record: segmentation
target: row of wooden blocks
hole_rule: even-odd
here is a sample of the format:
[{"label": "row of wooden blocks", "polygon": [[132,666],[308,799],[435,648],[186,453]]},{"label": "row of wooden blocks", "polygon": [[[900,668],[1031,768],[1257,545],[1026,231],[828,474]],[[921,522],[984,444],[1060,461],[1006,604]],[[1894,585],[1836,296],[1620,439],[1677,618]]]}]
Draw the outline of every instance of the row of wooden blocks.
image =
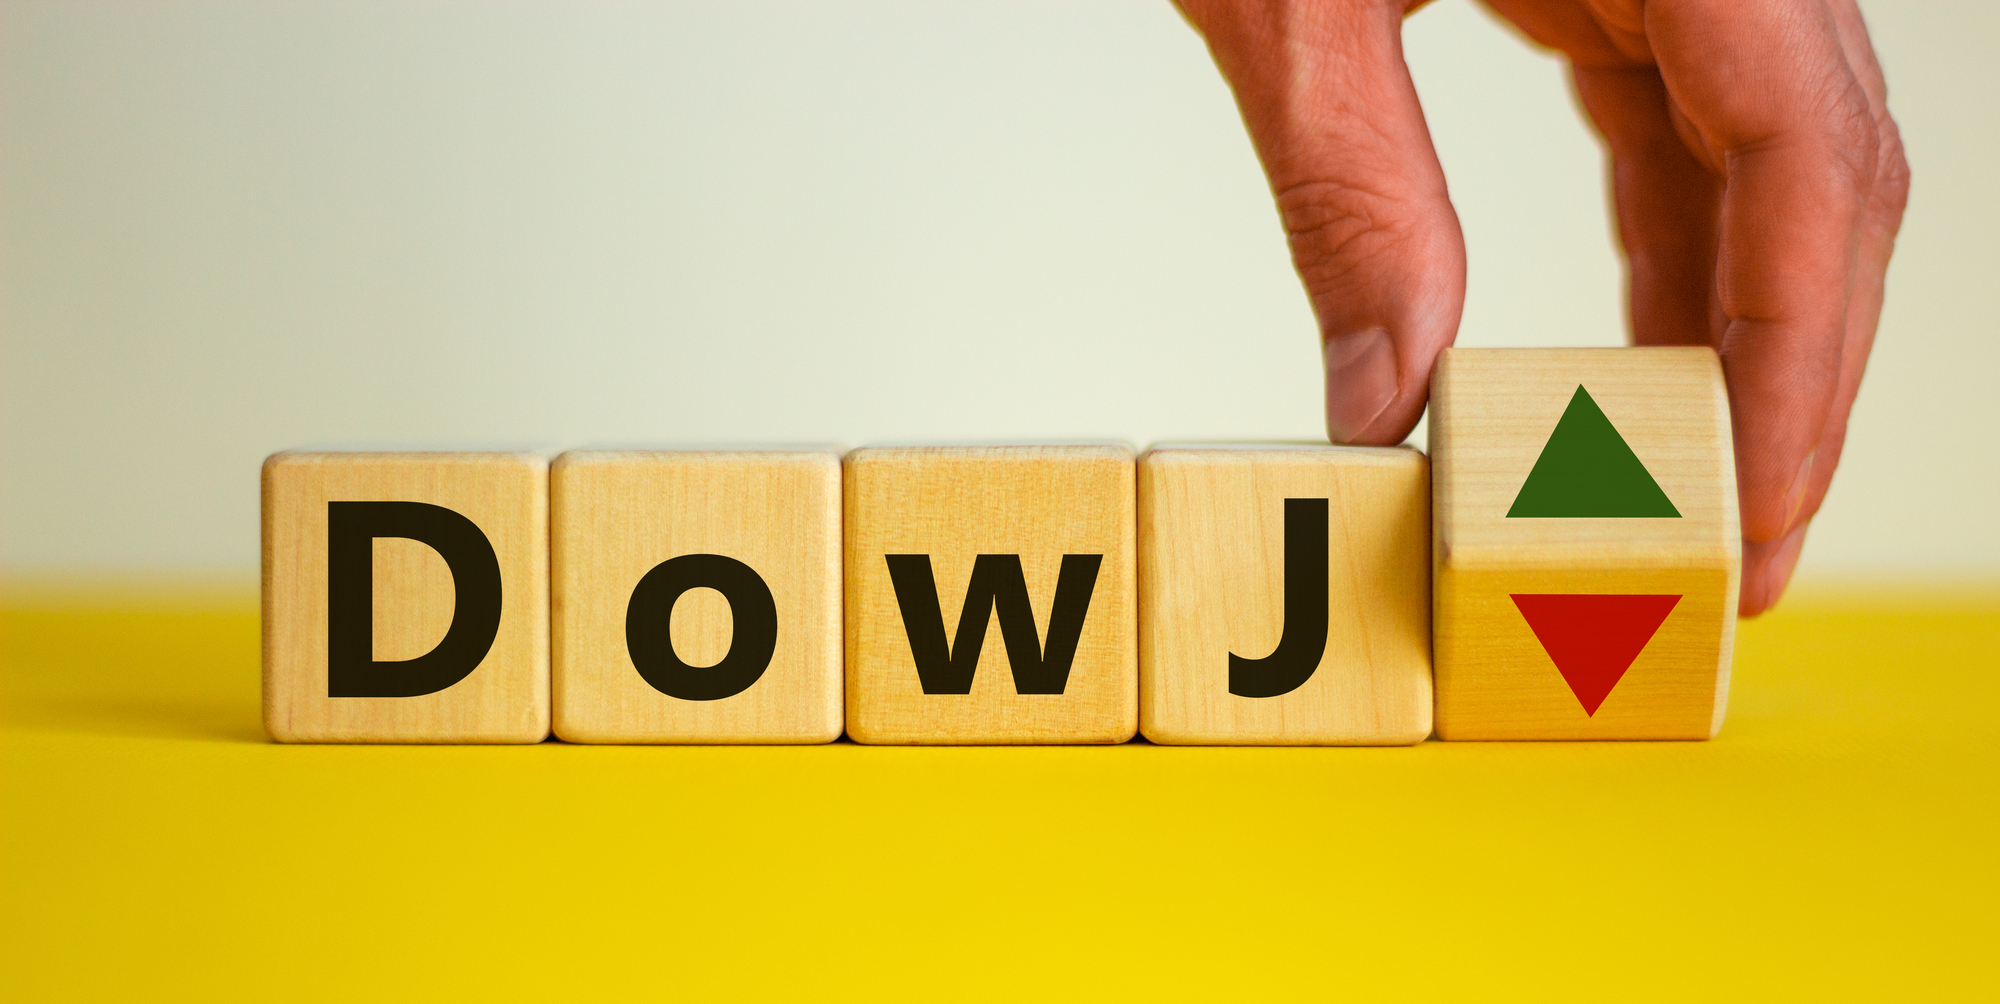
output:
[{"label": "row of wooden blocks", "polygon": [[263,465],[264,704],[269,735],[291,742],[578,743],[826,743],[1120,743],[1137,734],[1168,744],[1411,744],[1426,739],[1707,739],[1720,727],[1727,690],[1739,564],[1733,457],[1720,366],[1708,349],[1449,350],[1433,376],[1430,450],[1266,444],[1093,445],[696,448],[551,452],[284,451]]}]

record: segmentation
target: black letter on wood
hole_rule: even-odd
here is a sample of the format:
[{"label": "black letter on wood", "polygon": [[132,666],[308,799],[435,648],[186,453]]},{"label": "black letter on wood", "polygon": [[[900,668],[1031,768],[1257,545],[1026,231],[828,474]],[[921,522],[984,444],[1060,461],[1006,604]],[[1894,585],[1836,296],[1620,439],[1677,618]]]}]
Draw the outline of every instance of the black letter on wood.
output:
[{"label": "black letter on wood", "polygon": [[1269,656],[1255,660],[1229,654],[1229,693],[1254,698],[1277,697],[1297,689],[1311,678],[1323,657],[1328,631],[1329,597],[1328,534],[1328,499],[1286,499],[1284,507],[1284,621],[1280,642]]},{"label": "black letter on wood", "polygon": [[1014,554],[983,554],[976,557],[955,637],[948,648],[931,562],[928,554],[885,555],[923,691],[927,694],[970,694],[990,615],[996,611],[1018,694],[1063,694],[1102,560],[1102,555],[1068,554],[1063,557],[1052,607],[1046,649],[1039,638],[1019,556]]},{"label": "black letter on wood", "polygon": [[[630,597],[626,621],[626,637],[630,659],[643,679],[664,694],[687,701],[708,701],[729,698],[753,686],[769,666],[777,639],[777,617],[773,596],[764,580],[745,563],[729,557],[711,554],[686,554],[659,563],[641,579]],[[684,592],[701,586],[718,590],[729,603],[733,621],[730,648],[719,663],[707,668],[691,667],[673,649],[670,629],[673,607]]]},{"label": "black letter on wood", "polygon": [[[441,506],[407,501],[329,501],[328,506],[327,557],[327,644],[329,697],[417,697],[442,691],[465,678],[483,661],[498,633],[502,608],[501,577],[494,550],[483,532],[465,516]],[[378,537],[404,537],[430,546],[443,558],[453,577],[455,604],[452,621],[443,639],[428,653],[406,661],[378,661],[373,659],[373,540]]]}]

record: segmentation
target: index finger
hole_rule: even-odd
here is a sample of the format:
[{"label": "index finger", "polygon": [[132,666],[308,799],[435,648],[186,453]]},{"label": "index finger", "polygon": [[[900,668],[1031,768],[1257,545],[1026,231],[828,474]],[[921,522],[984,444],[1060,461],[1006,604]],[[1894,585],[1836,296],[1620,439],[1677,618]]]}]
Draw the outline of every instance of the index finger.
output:
[{"label": "index finger", "polygon": [[1867,93],[1848,62],[1833,11],[1816,0],[1757,5],[1715,0],[1671,0],[1645,5],[1646,29],[1665,84],[1712,167],[1725,177],[1716,271],[1718,302],[1728,320],[1718,347],[1730,390],[1744,537],[1753,544],[1776,540],[1794,529],[1813,480],[1820,449],[1838,393],[1861,237],[1881,139]]}]

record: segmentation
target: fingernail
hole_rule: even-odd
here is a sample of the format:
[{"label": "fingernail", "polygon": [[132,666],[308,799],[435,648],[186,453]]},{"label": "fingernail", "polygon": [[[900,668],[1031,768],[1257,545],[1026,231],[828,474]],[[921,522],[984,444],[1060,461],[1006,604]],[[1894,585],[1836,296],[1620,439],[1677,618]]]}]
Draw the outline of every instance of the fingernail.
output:
[{"label": "fingernail", "polygon": [[1331,337],[1323,345],[1323,355],[1326,373],[1326,411],[1328,435],[1333,442],[1352,442],[1395,400],[1398,388],[1394,347],[1385,329],[1377,327],[1351,334]]},{"label": "fingernail", "polygon": [[1784,525],[1788,529],[1792,527],[1804,502],[1816,452],[1816,447],[1809,451],[1802,463],[1787,493],[1785,502],[1786,514]]},{"label": "fingernail", "polygon": [[1771,554],[1765,567],[1762,609],[1766,611],[1776,606],[1794,573],[1801,555],[1807,527],[1801,525],[1790,532]]}]

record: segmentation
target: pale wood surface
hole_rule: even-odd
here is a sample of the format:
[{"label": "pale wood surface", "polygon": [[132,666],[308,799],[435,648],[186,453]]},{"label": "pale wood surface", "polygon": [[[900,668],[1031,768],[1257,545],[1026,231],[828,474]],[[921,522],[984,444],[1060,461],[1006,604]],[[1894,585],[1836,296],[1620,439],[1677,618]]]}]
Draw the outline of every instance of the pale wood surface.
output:
[{"label": "pale wood surface", "polygon": [[[572,451],[557,459],[552,474],[555,734],[566,741],[600,743],[824,743],[838,738],[843,729],[840,454],[832,450],[712,450],[684,451]],[[634,588],[658,563],[685,554],[719,554],[749,564],[770,589],[778,614],[777,643],[765,672],[747,690],[719,700],[687,701],[656,690],[636,671],[627,648],[626,619]],[[734,623],[730,605],[712,588],[684,593],[674,607],[671,630],[676,653],[691,666],[712,666],[731,649]]]},{"label": "pale wood surface", "polygon": [[[534,452],[297,452],[273,454],[262,468],[264,718],[267,733],[282,742],[534,743],[547,738],[550,727],[547,454]],[[327,503],[331,501],[410,501],[434,504],[456,511],[478,525],[495,551],[502,578],[502,611],[498,635],[477,669],[452,686],[431,695],[397,698],[329,698],[327,680]],[[433,549],[410,539],[378,538],[374,545],[374,657],[379,660],[410,659],[431,650],[449,627],[455,602],[451,572]]]},{"label": "pale wood surface", "polygon": [[[1728,403],[1719,362],[1710,348],[1533,349],[1450,349],[1442,356],[1433,378],[1430,425],[1434,502],[1434,630],[1438,736],[1445,739],[1705,739],[1719,731],[1726,706],[1740,571],[1740,537]],[[1579,384],[1583,385],[1681,514],[1680,518],[1507,518],[1507,513]],[[1594,715],[1586,715],[1509,596],[1518,593],[1675,593],[1683,598]]]},{"label": "pale wood surface", "polygon": [[[846,459],[847,730],[853,739],[868,743],[1120,743],[1133,737],[1137,727],[1135,473],[1132,449],[1120,445],[959,447],[878,447],[855,450]],[[1067,685],[1062,694],[1017,694],[999,626],[992,617],[970,694],[923,694],[886,562],[889,554],[930,554],[947,637],[956,626],[975,558],[981,554],[1019,554],[1040,638],[1045,639],[1062,557],[1071,553],[1103,556]]]},{"label": "pale wood surface", "polygon": [[[1420,743],[1431,731],[1429,485],[1426,457],[1414,449],[1265,444],[1159,444],[1138,462],[1138,516],[1142,733],[1158,743],[1266,745]],[[1275,649],[1284,630],[1286,498],[1329,499],[1327,638],[1320,666],[1302,686],[1281,696],[1252,698],[1229,693],[1229,655],[1262,658]]]},{"label": "pale wood surface", "polygon": [[[1438,535],[1454,568],[1583,567],[1614,569],[1669,560],[1706,564],[1740,543],[1728,403],[1718,360],[1711,349],[1693,348],[1518,349],[1447,349],[1434,375],[1430,422]],[[1507,518],[1509,509],[1579,384],[1583,385],[1681,514],[1681,518]]]}]

